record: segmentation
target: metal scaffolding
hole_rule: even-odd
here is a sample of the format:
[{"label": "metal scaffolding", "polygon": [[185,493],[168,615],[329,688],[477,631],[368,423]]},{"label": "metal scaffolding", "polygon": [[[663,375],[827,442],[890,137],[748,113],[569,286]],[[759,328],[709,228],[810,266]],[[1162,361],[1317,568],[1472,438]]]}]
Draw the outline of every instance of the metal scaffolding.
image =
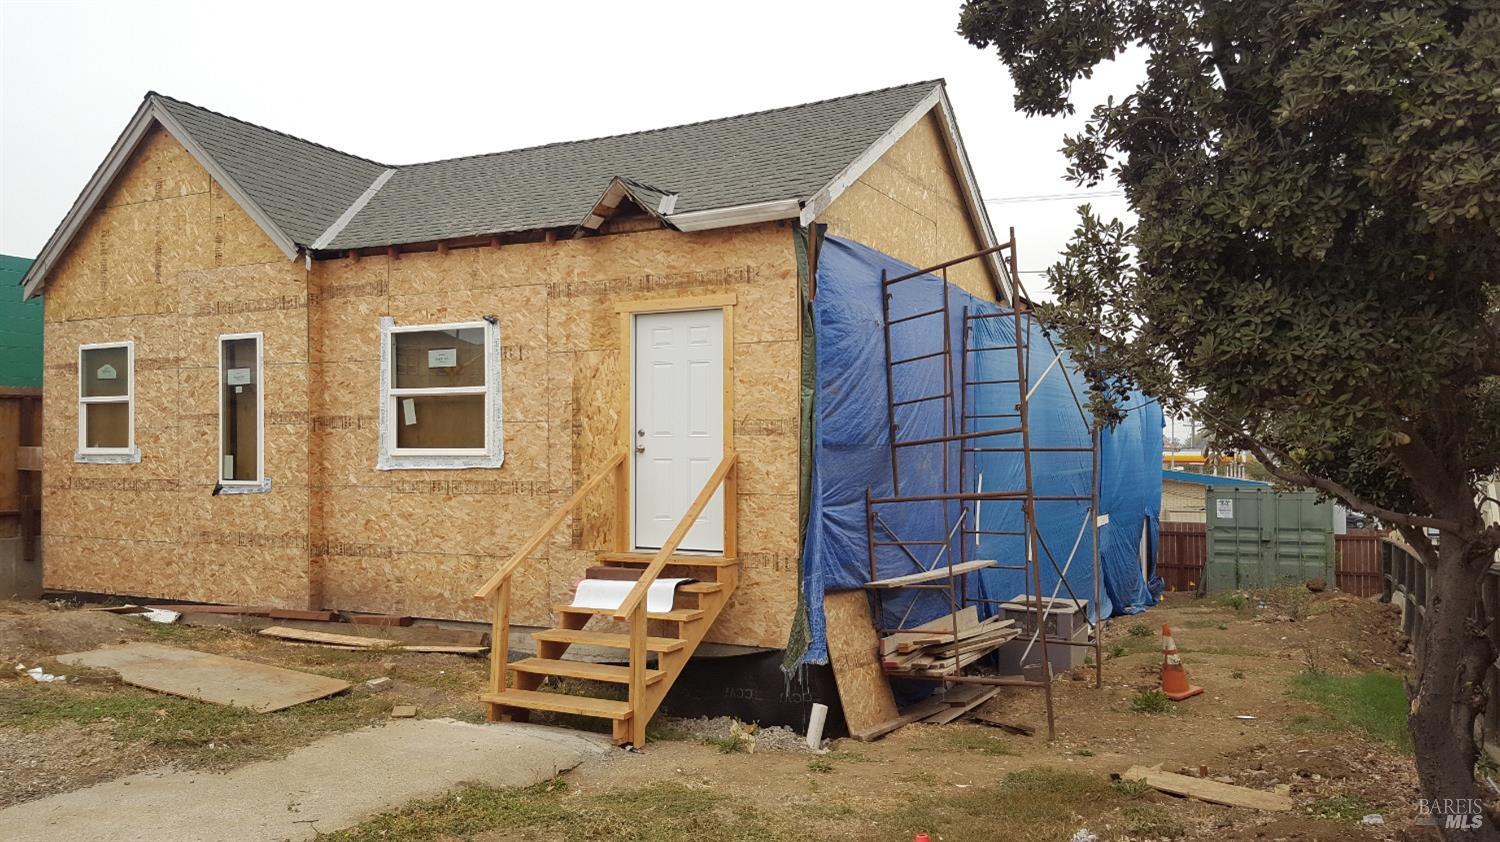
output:
[{"label": "metal scaffolding", "polygon": [[[1089,447],[1034,446],[1029,405],[1041,381],[1063,366],[1063,358],[1049,336],[1041,350],[1043,372],[1032,380],[1033,344],[1027,340],[1033,312],[1017,272],[1014,228],[1007,243],[896,277],[881,277],[892,495],[876,498],[867,488],[865,505],[870,581],[866,586],[875,598],[876,624],[883,635],[911,630],[906,621],[916,600],[910,599],[894,627],[883,627],[888,594],[908,589],[936,591],[948,599],[954,642],[960,638],[958,613],[970,605],[996,605],[1008,601],[976,596],[968,578],[986,568],[1022,572],[1027,598],[1035,614],[1021,663],[1037,648],[1042,677],[961,674],[968,662],[955,645],[951,673],[936,675],[887,667],[891,678],[1037,688],[1044,693],[1049,740],[1055,735],[1050,646],[1086,646],[1093,649],[1095,687],[1102,687],[1101,580],[1099,561],[1099,432],[1067,373],[1061,371],[1080,417],[1091,433]],[[1007,252],[1011,297],[996,313],[961,310],[960,347],[955,352],[948,269],[998,252]],[[1056,453],[1090,454],[1089,495],[1038,495],[1033,480],[1038,461]],[[1038,506],[1088,503],[1077,538],[1062,564],[1037,527]],[[973,466],[977,453],[1021,453],[1024,481],[1020,487],[985,489]],[[941,448],[941,492],[927,488],[906,493],[902,483],[901,456],[908,453],[930,454]],[[942,514],[939,530],[901,537],[882,514],[898,506],[941,503]],[[898,317],[892,315],[893,290],[897,285],[935,276],[941,280],[939,300],[929,309]],[[902,358],[893,357],[892,328],[916,329],[941,322],[942,348]],[[942,402],[942,434],[904,438],[898,418],[900,407]],[[926,360],[942,360],[942,391],[931,394],[901,395],[901,383],[897,370]],[[1047,632],[1049,608],[1070,601],[1089,626],[1088,642],[1053,637]],[[1066,579],[1086,532],[1090,533],[1094,619]],[[1022,537],[1025,548],[1022,559],[976,559],[971,556],[982,535]],[[978,516],[984,504],[1020,507],[1021,528],[1013,530],[985,529]],[[979,323],[991,319],[1012,320],[1013,342],[987,345],[976,334]],[[1015,377],[993,378],[982,375],[987,354],[1015,354]],[[1009,411],[987,413],[978,398],[982,390],[1014,390],[1015,402]],[[914,571],[904,576],[880,578],[878,558],[893,552]],[[1042,564],[1047,563],[1059,578],[1050,598],[1042,594]]]}]

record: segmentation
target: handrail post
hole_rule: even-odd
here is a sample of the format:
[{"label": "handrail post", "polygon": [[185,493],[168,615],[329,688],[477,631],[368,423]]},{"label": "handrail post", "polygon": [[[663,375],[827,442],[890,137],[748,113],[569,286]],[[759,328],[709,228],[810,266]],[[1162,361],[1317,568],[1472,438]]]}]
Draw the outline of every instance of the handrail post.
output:
[{"label": "handrail post", "polygon": [[612,539],[614,552],[625,552],[629,550],[630,519],[631,515],[629,480],[630,474],[629,457],[619,461],[615,467],[615,495],[614,518]]},{"label": "handrail post", "polygon": [[[509,617],[511,582],[507,577],[491,595],[492,607],[491,650],[489,691],[493,694],[502,693],[505,689],[509,650]],[[492,704],[489,708],[488,718],[491,722],[497,719],[496,706]]]},{"label": "handrail post", "polygon": [[632,744],[638,748],[644,745],[646,738],[646,686],[645,675],[647,651],[647,604],[642,600],[632,611],[629,618],[629,671],[628,696],[631,712],[630,734]]},{"label": "handrail post", "polygon": [[738,471],[738,459],[732,464],[723,484],[723,495],[724,557],[729,558],[737,558]]}]

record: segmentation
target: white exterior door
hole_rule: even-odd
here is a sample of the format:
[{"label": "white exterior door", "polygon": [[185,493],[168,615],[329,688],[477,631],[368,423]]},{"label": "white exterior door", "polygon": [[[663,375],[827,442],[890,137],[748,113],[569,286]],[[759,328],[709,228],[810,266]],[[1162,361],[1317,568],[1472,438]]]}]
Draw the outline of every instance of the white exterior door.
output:
[{"label": "white exterior door", "polygon": [[[660,549],[724,454],[723,310],[713,309],[635,315],[634,335],[634,544],[637,549]],[[721,487],[680,545],[683,550],[723,551],[723,503]]]}]

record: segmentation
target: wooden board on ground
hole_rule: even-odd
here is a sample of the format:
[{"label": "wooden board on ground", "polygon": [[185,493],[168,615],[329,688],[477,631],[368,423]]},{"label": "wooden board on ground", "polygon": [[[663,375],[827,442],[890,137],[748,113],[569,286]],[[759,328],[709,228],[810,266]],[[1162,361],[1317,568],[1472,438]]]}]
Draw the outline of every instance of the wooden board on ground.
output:
[{"label": "wooden board on ground", "polygon": [[294,620],[273,620],[263,617],[241,614],[225,614],[188,612],[183,615],[179,622],[190,625],[227,627],[253,631],[271,627],[291,628],[397,641],[407,645],[449,645],[473,647],[488,647],[488,632],[426,624],[416,624],[409,626],[381,626],[347,623],[328,623]]},{"label": "wooden board on ground", "polygon": [[274,626],[259,630],[261,635],[289,641],[327,646],[332,648],[362,650],[383,650],[420,653],[470,654],[480,654],[488,651],[488,647],[456,644],[414,643],[403,643],[390,639],[341,634],[278,626]]},{"label": "wooden board on ground", "polygon": [[260,635],[294,641],[363,648],[393,648],[397,646],[397,641],[389,639],[332,633],[280,626],[273,626],[259,630]]},{"label": "wooden board on ground", "polygon": [[1228,806],[1235,806],[1268,811],[1290,811],[1293,806],[1292,800],[1285,795],[1242,787],[1202,778],[1197,778],[1140,766],[1132,766],[1121,776],[1127,780],[1138,780],[1164,792]]},{"label": "wooden board on ground", "polygon": [[948,706],[944,709],[922,720],[924,723],[945,724],[952,722],[966,715],[994,697],[1001,689],[997,686],[990,686],[971,684],[963,684],[952,688],[941,700]]},{"label": "wooden board on ground", "polygon": [[870,734],[901,716],[878,656],[880,642],[872,621],[867,597],[863,591],[845,591],[826,594],[824,598],[825,630],[831,665],[849,733],[857,739],[874,739]]},{"label": "wooden board on ground", "polygon": [[348,682],[318,675],[190,650],[147,643],[134,643],[126,645],[58,656],[57,660],[67,664],[115,671],[125,683],[155,691],[205,702],[249,709],[258,713],[275,711],[344,691],[351,686]]},{"label": "wooden board on ground", "polygon": [[863,741],[874,740],[905,725],[924,720],[931,716],[946,710],[949,706],[942,699],[932,698],[914,704],[899,712],[896,717],[877,726],[858,733],[851,731],[850,737]]}]

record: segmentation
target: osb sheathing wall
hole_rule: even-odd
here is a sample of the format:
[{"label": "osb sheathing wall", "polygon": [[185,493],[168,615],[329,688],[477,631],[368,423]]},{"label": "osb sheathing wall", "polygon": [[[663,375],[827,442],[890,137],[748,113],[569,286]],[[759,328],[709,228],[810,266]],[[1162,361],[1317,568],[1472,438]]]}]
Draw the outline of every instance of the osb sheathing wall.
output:
[{"label": "osb sheathing wall", "polygon": [[[836,199],[817,221],[827,224],[829,234],[855,240],[918,267],[932,265],[980,250],[985,245],[967,208],[939,126],[940,115],[933,111],[923,118]],[[985,261],[970,261],[950,269],[948,279],[979,298],[995,300],[994,287]]]},{"label": "osb sheathing wall", "polygon": [[[170,136],[156,131],[47,282],[44,533],[48,587],[191,600],[320,607],[458,619],[487,619],[471,593],[538,523],[620,447],[622,377],[619,305],[629,301],[733,293],[733,431],[740,458],[739,539],[742,583],[708,639],[745,645],[784,646],[797,595],[798,321],[793,235],[784,222],[689,234],[663,230],[561,241],[315,262],[310,271],[286,258]],[[505,461],[498,469],[377,471],[379,320],[388,315],[400,325],[473,320],[496,315],[501,334]],[[823,215],[833,234],[857,239],[914,264],[936,262],[980,247],[930,116],[885,155]],[[217,463],[217,336],[254,330],[265,333],[266,494],[212,496]],[[77,346],[128,339],[136,342],[135,418],[139,465],[77,465]],[[550,625],[552,605],[566,601],[596,550],[609,547],[612,489],[607,484],[516,574],[514,623]],[[988,298],[990,282],[976,265],[953,275],[966,289]]]},{"label": "osb sheathing wall", "polygon": [[[734,444],[741,456],[739,535],[742,579],[731,603],[709,634],[710,641],[774,647],[784,645],[794,609],[797,561],[798,323],[793,234],[783,222],[690,234],[662,230],[573,240],[326,261],[313,265],[313,439],[317,474],[325,488],[318,501],[315,567],[327,605],[345,609],[484,620],[486,606],[471,599],[474,589],[554,509],[621,447],[622,372],[619,306],[627,301],[734,294],[733,367]],[[505,462],[499,469],[377,471],[378,320],[387,314],[400,326],[497,316],[502,344]],[[608,483],[596,492],[582,515],[572,518],[515,577],[513,623],[550,626],[553,604],[566,603],[597,550],[608,549],[612,490]]]},{"label": "osb sheathing wall", "polygon": [[[301,263],[291,263],[174,139],[160,129],[154,130],[49,278],[45,302],[43,533],[46,587],[192,600],[301,606],[308,602],[308,450],[306,274]],[[270,494],[213,497],[217,463],[217,336],[250,330],[265,332],[266,470],[276,489]],[[76,464],[79,344],[124,341],[135,342],[135,443],[143,455],[138,464]]]}]

